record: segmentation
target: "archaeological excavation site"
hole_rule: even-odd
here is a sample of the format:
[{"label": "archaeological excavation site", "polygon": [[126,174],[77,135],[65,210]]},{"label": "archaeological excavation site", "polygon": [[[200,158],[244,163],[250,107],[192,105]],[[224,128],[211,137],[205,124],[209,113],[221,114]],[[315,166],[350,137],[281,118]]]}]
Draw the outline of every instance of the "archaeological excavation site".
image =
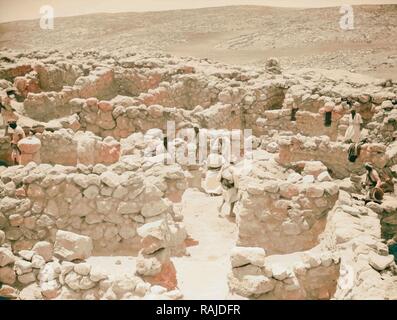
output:
[{"label": "archaeological excavation site", "polygon": [[108,50],[80,48],[72,50],[40,50],[3,48],[0,52],[0,90],[3,125],[0,130],[0,298],[7,300],[377,300],[396,300],[397,293],[397,81],[341,70],[309,68],[286,69],[277,57],[269,57],[260,65],[230,64],[200,57],[179,56],[160,51],[148,51],[131,48]]}]

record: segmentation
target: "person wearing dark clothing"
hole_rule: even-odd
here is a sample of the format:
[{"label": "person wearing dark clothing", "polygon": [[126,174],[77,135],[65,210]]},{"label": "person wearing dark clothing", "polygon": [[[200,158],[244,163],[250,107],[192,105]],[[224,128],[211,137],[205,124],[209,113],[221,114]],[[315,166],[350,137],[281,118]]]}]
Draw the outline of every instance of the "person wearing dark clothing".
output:
[{"label": "person wearing dark clothing", "polygon": [[324,122],[324,126],[326,127],[330,127],[332,123],[332,112],[328,111],[329,112],[325,112]]}]

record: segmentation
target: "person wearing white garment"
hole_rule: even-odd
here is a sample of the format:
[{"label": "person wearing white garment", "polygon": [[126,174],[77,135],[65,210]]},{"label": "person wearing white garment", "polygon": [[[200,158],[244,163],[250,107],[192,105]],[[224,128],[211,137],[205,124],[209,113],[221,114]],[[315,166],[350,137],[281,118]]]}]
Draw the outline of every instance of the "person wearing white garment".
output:
[{"label": "person wearing white garment", "polygon": [[360,141],[361,135],[361,127],[363,123],[363,121],[361,115],[357,112],[355,107],[353,107],[349,116],[349,126],[345,134],[345,141],[349,142],[352,141],[353,143],[357,143]]},{"label": "person wearing white garment", "polygon": [[238,199],[238,194],[237,181],[235,177],[235,172],[234,163],[237,161],[232,157],[230,164],[226,163],[222,168],[219,176],[223,191],[222,195],[223,199],[222,203],[219,208],[220,214],[223,215],[223,213],[232,217],[235,216],[234,211],[234,207]]},{"label": "person wearing white garment", "polygon": [[223,191],[219,176],[221,169],[225,162],[224,157],[220,154],[220,150],[222,150],[222,144],[220,141],[219,143],[215,143],[213,147],[211,148],[211,152],[207,159],[206,163],[206,167],[207,171],[203,182],[202,187],[206,193],[212,196],[221,195]]}]

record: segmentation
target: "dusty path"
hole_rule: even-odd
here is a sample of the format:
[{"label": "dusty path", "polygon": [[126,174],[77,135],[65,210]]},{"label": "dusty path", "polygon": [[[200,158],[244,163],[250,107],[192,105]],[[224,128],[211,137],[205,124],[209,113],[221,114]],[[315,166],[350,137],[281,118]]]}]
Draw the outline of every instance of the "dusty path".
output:
[{"label": "dusty path", "polygon": [[221,202],[221,197],[210,197],[204,193],[189,188],[185,193],[182,200],[183,206],[184,223],[188,232],[193,239],[199,242],[196,246],[192,246],[187,249],[191,256],[173,258],[174,263],[177,271],[178,287],[184,295],[184,299],[193,299],[197,300],[206,299],[226,299],[228,294],[227,277],[230,266],[230,252],[235,243],[237,229],[235,223],[225,218],[219,217],[217,208]]}]

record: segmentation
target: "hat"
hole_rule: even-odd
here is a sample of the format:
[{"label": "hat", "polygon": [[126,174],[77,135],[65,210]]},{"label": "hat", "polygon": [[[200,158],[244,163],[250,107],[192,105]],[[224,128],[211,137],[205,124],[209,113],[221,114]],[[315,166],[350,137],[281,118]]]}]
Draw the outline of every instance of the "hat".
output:
[{"label": "hat", "polygon": [[383,199],[384,193],[382,189],[376,187],[371,190],[371,196],[372,198],[377,200],[380,201]]},{"label": "hat", "polygon": [[371,163],[367,162],[364,164],[364,167],[368,169],[368,168],[373,169],[373,165]]}]

